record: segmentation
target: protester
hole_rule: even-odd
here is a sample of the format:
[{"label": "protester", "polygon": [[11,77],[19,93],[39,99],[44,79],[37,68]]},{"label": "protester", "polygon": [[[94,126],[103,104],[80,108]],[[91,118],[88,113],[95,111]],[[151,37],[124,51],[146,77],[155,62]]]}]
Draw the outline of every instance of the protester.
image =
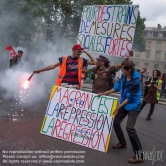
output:
[{"label": "protester", "polygon": [[142,152],[142,147],[139,138],[135,129],[136,120],[138,115],[138,111],[140,110],[141,99],[140,80],[140,75],[134,68],[134,63],[131,61],[127,61],[129,62],[124,63],[122,67],[122,70],[124,74],[121,76],[121,78],[112,89],[103,93],[99,93],[98,95],[107,95],[114,92],[120,91],[121,95],[120,101],[120,105],[115,109],[114,113],[115,117],[113,127],[114,125],[114,129],[119,141],[119,143],[114,145],[113,148],[116,149],[127,148],[127,144],[122,130],[121,128],[121,124],[124,118],[128,115],[127,123],[126,127],[131,143],[135,156],[129,159],[128,162],[136,164],[137,163],[143,162],[143,154],[138,152]]},{"label": "protester", "polygon": [[19,68],[23,65],[22,62],[21,57],[23,56],[23,52],[24,51],[20,50],[19,49],[18,54],[17,56],[12,58],[11,60],[10,58],[10,66],[8,67],[12,68],[17,66]]},{"label": "protester", "polygon": [[162,79],[163,83],[162,81],[162,88],[160,96],[161,95],[162,96],[164,94],[166,98],[166,69],[162,75]]},{"label": "protester", "polygon": [[[122,63],[113,66],[109,66],[110,61],[104,56],[101,55],[97,58],[96,67],[93,68],[88,71],[91,72],[90,77],[93,81],[92,88],[92,93],[99,93],[104,92],[114,87],[114,81],[116,73],[119,69],[121,69],[123,63],[124,63],[130,59],[128,58],[124,59]],[[133,54],[132,50],[131,52],[130,50],[130,56],[134,55]]]},{"label": "protester", "polygon": [[149,76],[149,71],[145,65],[143,68],[143,71],[141,73],[141,80],[143,83],[148,80]]},{"label": "protester", "polygon": [[147,103],[150,103],[151,104],[150,109],[150,110],[146,119],[147,120],[151,120],[151,116],[153,113],[156,102],[157,104],[160,98],[160,93],[162,84],[162,80],[160,79],[161,73],[159,70],[154,70],[152,74],[154,76],[148,81],[150,82],[146,82],[146,86],[148,87],[148,91],[144,98],[143,99],[141,106],[140,113],[144,107]]},{"label": "protester", "polygon": [[[80,44],[75,44],[72,48],[72,55],[71,55],[64,57],[60,57],[58,62],[52,65],[50,65],[44,68],[34,71],[34,73],[38,73],[46,71],[51,70],[59,66],[60,66],[60,69],[56,83],[57,86],[61,86],[68,87],[76,89],[80,89],[82,85],[83,74],[83,70],[82,69],[87,67],[87,65],[95,65],[96,61],[90,53],[84,50],[85,49],[81,47]],[[90,60],[87,60],[81,57],[80,57],[83,52],[86,53]]]}]

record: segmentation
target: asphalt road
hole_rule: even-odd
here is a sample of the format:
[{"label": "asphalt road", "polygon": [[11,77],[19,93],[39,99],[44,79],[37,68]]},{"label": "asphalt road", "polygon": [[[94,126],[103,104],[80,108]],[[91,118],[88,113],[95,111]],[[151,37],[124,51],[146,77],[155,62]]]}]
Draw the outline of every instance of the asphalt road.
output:
[{"label": "asphalt road", "polygon": [[[118,150],[112,149],[112,145],[118,143],[117,138],[113,130],[111,136],[111,141],[109,145],[108,153],[105,153],[94,150],[78,145],[64,141],[40,134],[40,130],[42,125],[43,118],[45,114],[46,110],[46,106],[48,102],[49,96],[49,92],[44,98],[33,105],[26,106],[22,103],[17,102],[16,98],[6,99],[3,96],[3,92],[0,95],[0,151],[0,165],[6,165],[4,166],[13,165],[32,165],[36,166],[40,165],[71,166],[83,166],[81,165],[90,166],[125,166],[132,165],[127,162],[129,158],[133,156],[133,153],[129,139],[125,129],[126,122],[126,118],[122,124],[128,145],[127,149],[122,149]],[[137,120],[136,129],[141,141],[143,148],[144,152],[149,154],[149,158],[148,157],[139,165],[148,166],[152,165],[161,166],[166,166],[166,122],[166,105],[157,104],[151,121],[146,121],[145,119],[148,113],[149,109],[149,105],[147,105],[139,116]],[[56,155],[62,154],[62,152],[71,155],[75,155],[75,152],[80,152],[79,156],[85,157],[83,158],[77,159],[77,162],[85,162],[81,164],[68,163],[66,164],[58,163],[43,163],[48,162],[48,158],[42,158],[39,164],[39,157],[42,153],[44,157],[46,157],[47,153],[51,153],[51,151],[54,151],[54,156],[56,150]],[[28,159],[29,155],[31,160],[33,155],[33,160],[37,160],[38,163],[19,163],[23,158],[23,162],[30,162]],[[153,157],[155,157],[158,161],[153,161]],[[65,151],[72,151],[69,153]],[[154,155],[150,155],[153,152]]]}]

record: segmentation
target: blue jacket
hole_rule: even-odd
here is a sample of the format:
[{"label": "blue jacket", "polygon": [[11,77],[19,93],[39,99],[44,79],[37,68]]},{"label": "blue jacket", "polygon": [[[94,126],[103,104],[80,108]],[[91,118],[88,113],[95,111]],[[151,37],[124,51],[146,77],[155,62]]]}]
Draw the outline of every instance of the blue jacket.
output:
[{"label": "blue jacket", "polygon": [[126,76],[124,75],[122,75],[121,79],[115,84],[114,88],[115,92],[118,91],[120,91],[121,95],[120,104],[124,102],[124,100],[128,99],[128,103],[123,107],[126,111],[140,111],[141,99],[141,83],[140,78],[141,78],[140,74],[136,71],[134,71],[133,75],[131,80],[129,81],[126,80]]}]

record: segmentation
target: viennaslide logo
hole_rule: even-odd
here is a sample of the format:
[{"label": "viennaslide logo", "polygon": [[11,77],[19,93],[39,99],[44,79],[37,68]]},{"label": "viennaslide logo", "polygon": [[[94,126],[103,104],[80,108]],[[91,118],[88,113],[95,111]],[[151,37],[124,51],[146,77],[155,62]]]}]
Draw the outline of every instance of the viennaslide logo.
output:
[{"label": "viennaslide logo", "polygon": [[139,158],[142,156],[142,158],[143,160],[152,161],[152,166],[155,162],[159,161],[163,161],[163,156],[164,150],[156,150],[156,149],[155,145],[152,150],[140,150],[136,153],[136,157]]}]

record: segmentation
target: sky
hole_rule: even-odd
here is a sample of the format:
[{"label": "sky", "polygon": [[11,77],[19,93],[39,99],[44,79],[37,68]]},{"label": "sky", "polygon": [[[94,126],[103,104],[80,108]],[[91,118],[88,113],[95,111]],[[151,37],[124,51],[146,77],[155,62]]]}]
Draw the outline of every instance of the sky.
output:
[{"label": "sky", "polygon": [[133,2],[133,4],[139,4],[139,8],[141,15],[141,17],[147,18],[146,19],[145,23],[146,27],[157,27],[157,24],[159,24],[163,27],[166,26],[166,0],[155,0],[157,1],[149,0],[132,0]]}]

